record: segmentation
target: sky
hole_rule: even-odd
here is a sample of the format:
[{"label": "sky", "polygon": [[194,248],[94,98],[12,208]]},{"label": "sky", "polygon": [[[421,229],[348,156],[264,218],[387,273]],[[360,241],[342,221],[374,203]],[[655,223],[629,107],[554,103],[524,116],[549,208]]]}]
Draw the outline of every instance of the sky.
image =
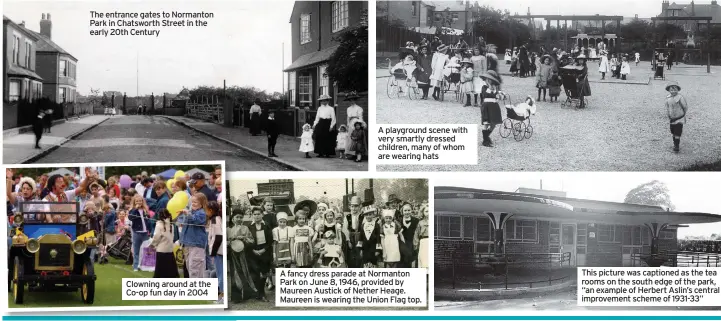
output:
[{"label": "sky", "polygon": [[[632,1],[618,0],[594,1],[562,0],[547,0],[543,1],[531,0],[482,0],[477,2],[482,6],[487,5],[494,8],[503,10],[507,9],[513,14],[525,15],[530,7],[531,15],[540,15],[544,14],[549,15],[616,15],[628,17],[632,17],[636,14],[641,18],[649,18],[660,14],[661,8],[661,0],[636,0]],[[691,1],[679,1],[678,3],[689,2]]]},{"label": "sky", "polygon": [[[574,198],[614,202],[623,202],[627,192],[641,184],[656,180],[663,182],[668,186],[671,199],[678,212],[699,212],[717,214],[721,214],[721,204],[718,200],[721,195],[721,173],[687,173],[540,173],[536,174],[522,173],[482,173],[480,179],[474,181],[462,180],[433,180],[434,186],[450,186],[475,188],[510,192],[514,192],[520,187],[539,189],[542,181],[544,190],[567,191],[567,197]],[[688,227],[679,229],[679,237],[692,236],[707,236],[713,233],[721,233],[721,222],[710,224],[695,224]]]},{"label": "sky", "polygon": [[[141,95],[169,93],[179,93],[183,86],[193,88],[199,85],[222,87],[225,79],[227,86],[251,86],[271,92],[282,91],[284,79],[282,69],[291,64],[291,46],[290,17],[293,6],[293,1],[150,1],[25,1],[4,1],[4,15],[17,23],[24,21],[29,29],[38,32],[42,13],[50,13],[52,22],[52,40],[78,59],[77,72],[77,89],[80,94],[88,95],[91,88],[103,91],[120,91],[135,96],[137,91]],[[166,11],[197,12],[213,12],[214,18],[208,20],[208,27],[169,27],[163,28],[135,27],[139,29],[160,29],[160,36],[90,36],[90,11],[109,12],[116,11],[141,13]]]}]

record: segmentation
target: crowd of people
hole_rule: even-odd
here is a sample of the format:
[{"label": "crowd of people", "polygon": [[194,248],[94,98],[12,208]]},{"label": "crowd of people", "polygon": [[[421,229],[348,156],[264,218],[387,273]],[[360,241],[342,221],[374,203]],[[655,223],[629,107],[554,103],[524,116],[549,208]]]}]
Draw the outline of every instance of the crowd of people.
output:
[{"label": "crowd of people", "polygon": [[275,212],[275,204],[271,198],[266,198],[260,206],[253,207],[246,213],[234,214],[227,234],[229,253],[230,300],[237,303],[253,298],[267,302],[266,289],[271,290],[275,287],[274,268],[375,268],[428,268],[429,247],[428,243],[429,221],[427,202],[404,202],[392,195],[383,207],[363,203],[360,197],[354,195],[349,202],[350,212],[344,212],[338,207],[309,200],[301,201],[294,206],[294,215],[282,212]]},{"label": "crowd of people", "polygon": [[[131,265],[136,272],[140,270],[141,256],[141,246],[148,240],[150,250],[155,252],[154,277],[163,278],[183,277],[188,278],[200,278],[215,277],[219,279],[219,302],[223,303],[223,274],[222,183],[222,169],[218,166],[209,178],[201,172],[170,178],[144,172],[134,176],[124,175],[113,176],[106,179],[100,178],[97,170],[86,168],[84,175],[70,174],[65,175],[55,174],[50,176],[44,174],[36,178],[15,175],[11,169],[6,170],[8,229],[13,228],[12,213],[21,212],[22,202],[76,202],[80,210],[87,218],[87,223],[78,226],[78,235],[93,230],[100,240],[99,246],[91,251],[91,256],[97,264],[107,264],[112,256],[108,250],[122,241],[131,242],[130,251],[126,256],[126,264]],[[76,215],[55,215],[50,208],[49,215],[37,214],[27,215],[26,220],[48,223],[78,223]],[[172,213],[168,203],[177,193],[185,193],[188,200],[186,205],[176,213]],[[177,263],[174,250],[178,245],[183,254],[182,273]]]},{"label": "crowd of people", "polygon": [[686,252],[711,253],[721,253],[721,240],[694,240],[682,239],[678,241],[678,250]]},{"label": "crowd of people", "polygon": [[[326,94],[320,95],[318,101],[320,105],[316,112],[316,116],[313,122],[304,124],[299,150],[305,158],[311,158],[311,152],[320,158],[330,158],[337,157],[341,159],[351,158],[356,162],[362,162],[367,155],[368,137],[368,129],[363,117],[364,110],[357,103],[361,96],[355,92],[350,92],[343,98],[351,103],[346,112],[347,117],[346,124],[339,124],[334,107],[329,105],[333,98]],[[281,132],[280,125],[275,117],[275,112],[271,110],[266,112],[266,120],[262,117],[263,110],[259,105],[261,101],[257,100],[250,108],[250,135],[255,136],[260,136],[264,130],[267,137],[268,157],[278,157],[275,151],[277,140]]]}]

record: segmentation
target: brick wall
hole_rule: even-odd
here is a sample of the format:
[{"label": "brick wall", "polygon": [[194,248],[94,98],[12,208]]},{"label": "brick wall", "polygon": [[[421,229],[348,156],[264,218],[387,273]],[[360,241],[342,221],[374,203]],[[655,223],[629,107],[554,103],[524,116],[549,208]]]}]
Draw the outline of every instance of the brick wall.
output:
[{"label": "brick wall", "polygon": [[550,251],[549,245],[550,225],[550,221],[538,221],[538,243],[522,243],[515,241],[506,241],[506,253],[549,253]]},{"label": "brick wall", "polygon": [[18,117],[18,102],[3,102],[3,130],[11,129],[17,127]]},{"label": "brick wall", "polygon": [[[339,95],[338,100],[339,101],[336,108],[336,113],[337,121],[338,125],[343,124],[347,124],[347,109],[352,103],[348,101],[345,101],[343,97]],[[367,92],[358,94],[362,97],[356,102],[356,103],[364,109],[363,118],[364,122],[368,125],[369,104]],[[347,130],[351,131],[354,129],[350,128]]]},{"label": "brick wall", "polygon": [[451,269],[454,263],[458,265],[466,266],[470,265],[472,261],[473,245],[473,241],[463,240],[450,240],[434,239],[434,268],[436,272]]}]

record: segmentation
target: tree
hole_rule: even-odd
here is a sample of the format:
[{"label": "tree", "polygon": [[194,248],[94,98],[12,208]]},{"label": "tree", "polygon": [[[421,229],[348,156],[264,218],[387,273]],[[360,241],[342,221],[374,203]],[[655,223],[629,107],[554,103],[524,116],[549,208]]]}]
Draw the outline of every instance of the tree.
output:
[{"label": "tree", "polygon": [[343,32],[338,36],[333,39],[339,43],[338,49],[330,56],[326,72],[328,77],[333,80],[339,91],[349,91],[364,92],[368,90],[368,55],[369,51],[368,42],[368,25],[362,22],[360,25],[349,29]]},{"label": "tree", "polygon": [[633,189],[627,193],[624,203],[657,206],[663,206],[671,211],[675,211],[675,207],[672,203],[668,188],[665,183],[655,180],[650,182],[642,184]]}]

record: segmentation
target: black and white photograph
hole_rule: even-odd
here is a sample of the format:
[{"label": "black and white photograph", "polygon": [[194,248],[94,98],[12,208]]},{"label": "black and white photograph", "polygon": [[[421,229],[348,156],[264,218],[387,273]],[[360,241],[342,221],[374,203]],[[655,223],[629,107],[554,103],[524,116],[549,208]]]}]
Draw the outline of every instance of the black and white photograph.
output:
[{"label": "black and white photograph", "polygon": [[170,5],[163,1],[127,2],[99,1],[8,1],[4,3],[5,65],[3,119],[5,164],[34,163],[225,160],[229,171],[368,171],[368,1],[185,1]]},{"label": "black and white photograph", "polygon": [[721,205],[707,200],[717,198],[719,174],[685,173],[589,173],[579,174],[561,173],[519,174],[489,174],[481,181],[458,179],[439,179],[434,181],[434,282],[435,310],[569,310],[592,309],[618,310],[649,309],[719,310],[721,307],[677,307],[673,305],[664,307],[586,307],[577,305],[577,278],[581,267],[721,267]]},{"label": "black and white photograph", "polygon": [[[267,179],[263,180],[235,179],[231,178],[227,183],[229,196],[227,203],[228,220],[229,310],[267,310],[278,309],[275,304],[276,282],[274,268],[355,268],[359,269],[380,268],[415,268],[428,270],[430,250],[428,237],[430,224],[428,199],[429,195],[428,179]],[[417,308],[386,308],[404,310]]]},{"label": "black and white photograph", "polygon": [[721,114],[716,107],[721,96],[721,7],[716,0],[673,2],[662,0],[645,0],[629,2],[615,0],[599,2],[564,0],[539,1],[519,0],[484,0],[480,1],[380,1],[376,7],[376,123],[381,124],[479,124],[478,164],[445,166],[411,165],[383,165],[376,168],[382,171],[699,171],[719,170],[721,165]]}]

